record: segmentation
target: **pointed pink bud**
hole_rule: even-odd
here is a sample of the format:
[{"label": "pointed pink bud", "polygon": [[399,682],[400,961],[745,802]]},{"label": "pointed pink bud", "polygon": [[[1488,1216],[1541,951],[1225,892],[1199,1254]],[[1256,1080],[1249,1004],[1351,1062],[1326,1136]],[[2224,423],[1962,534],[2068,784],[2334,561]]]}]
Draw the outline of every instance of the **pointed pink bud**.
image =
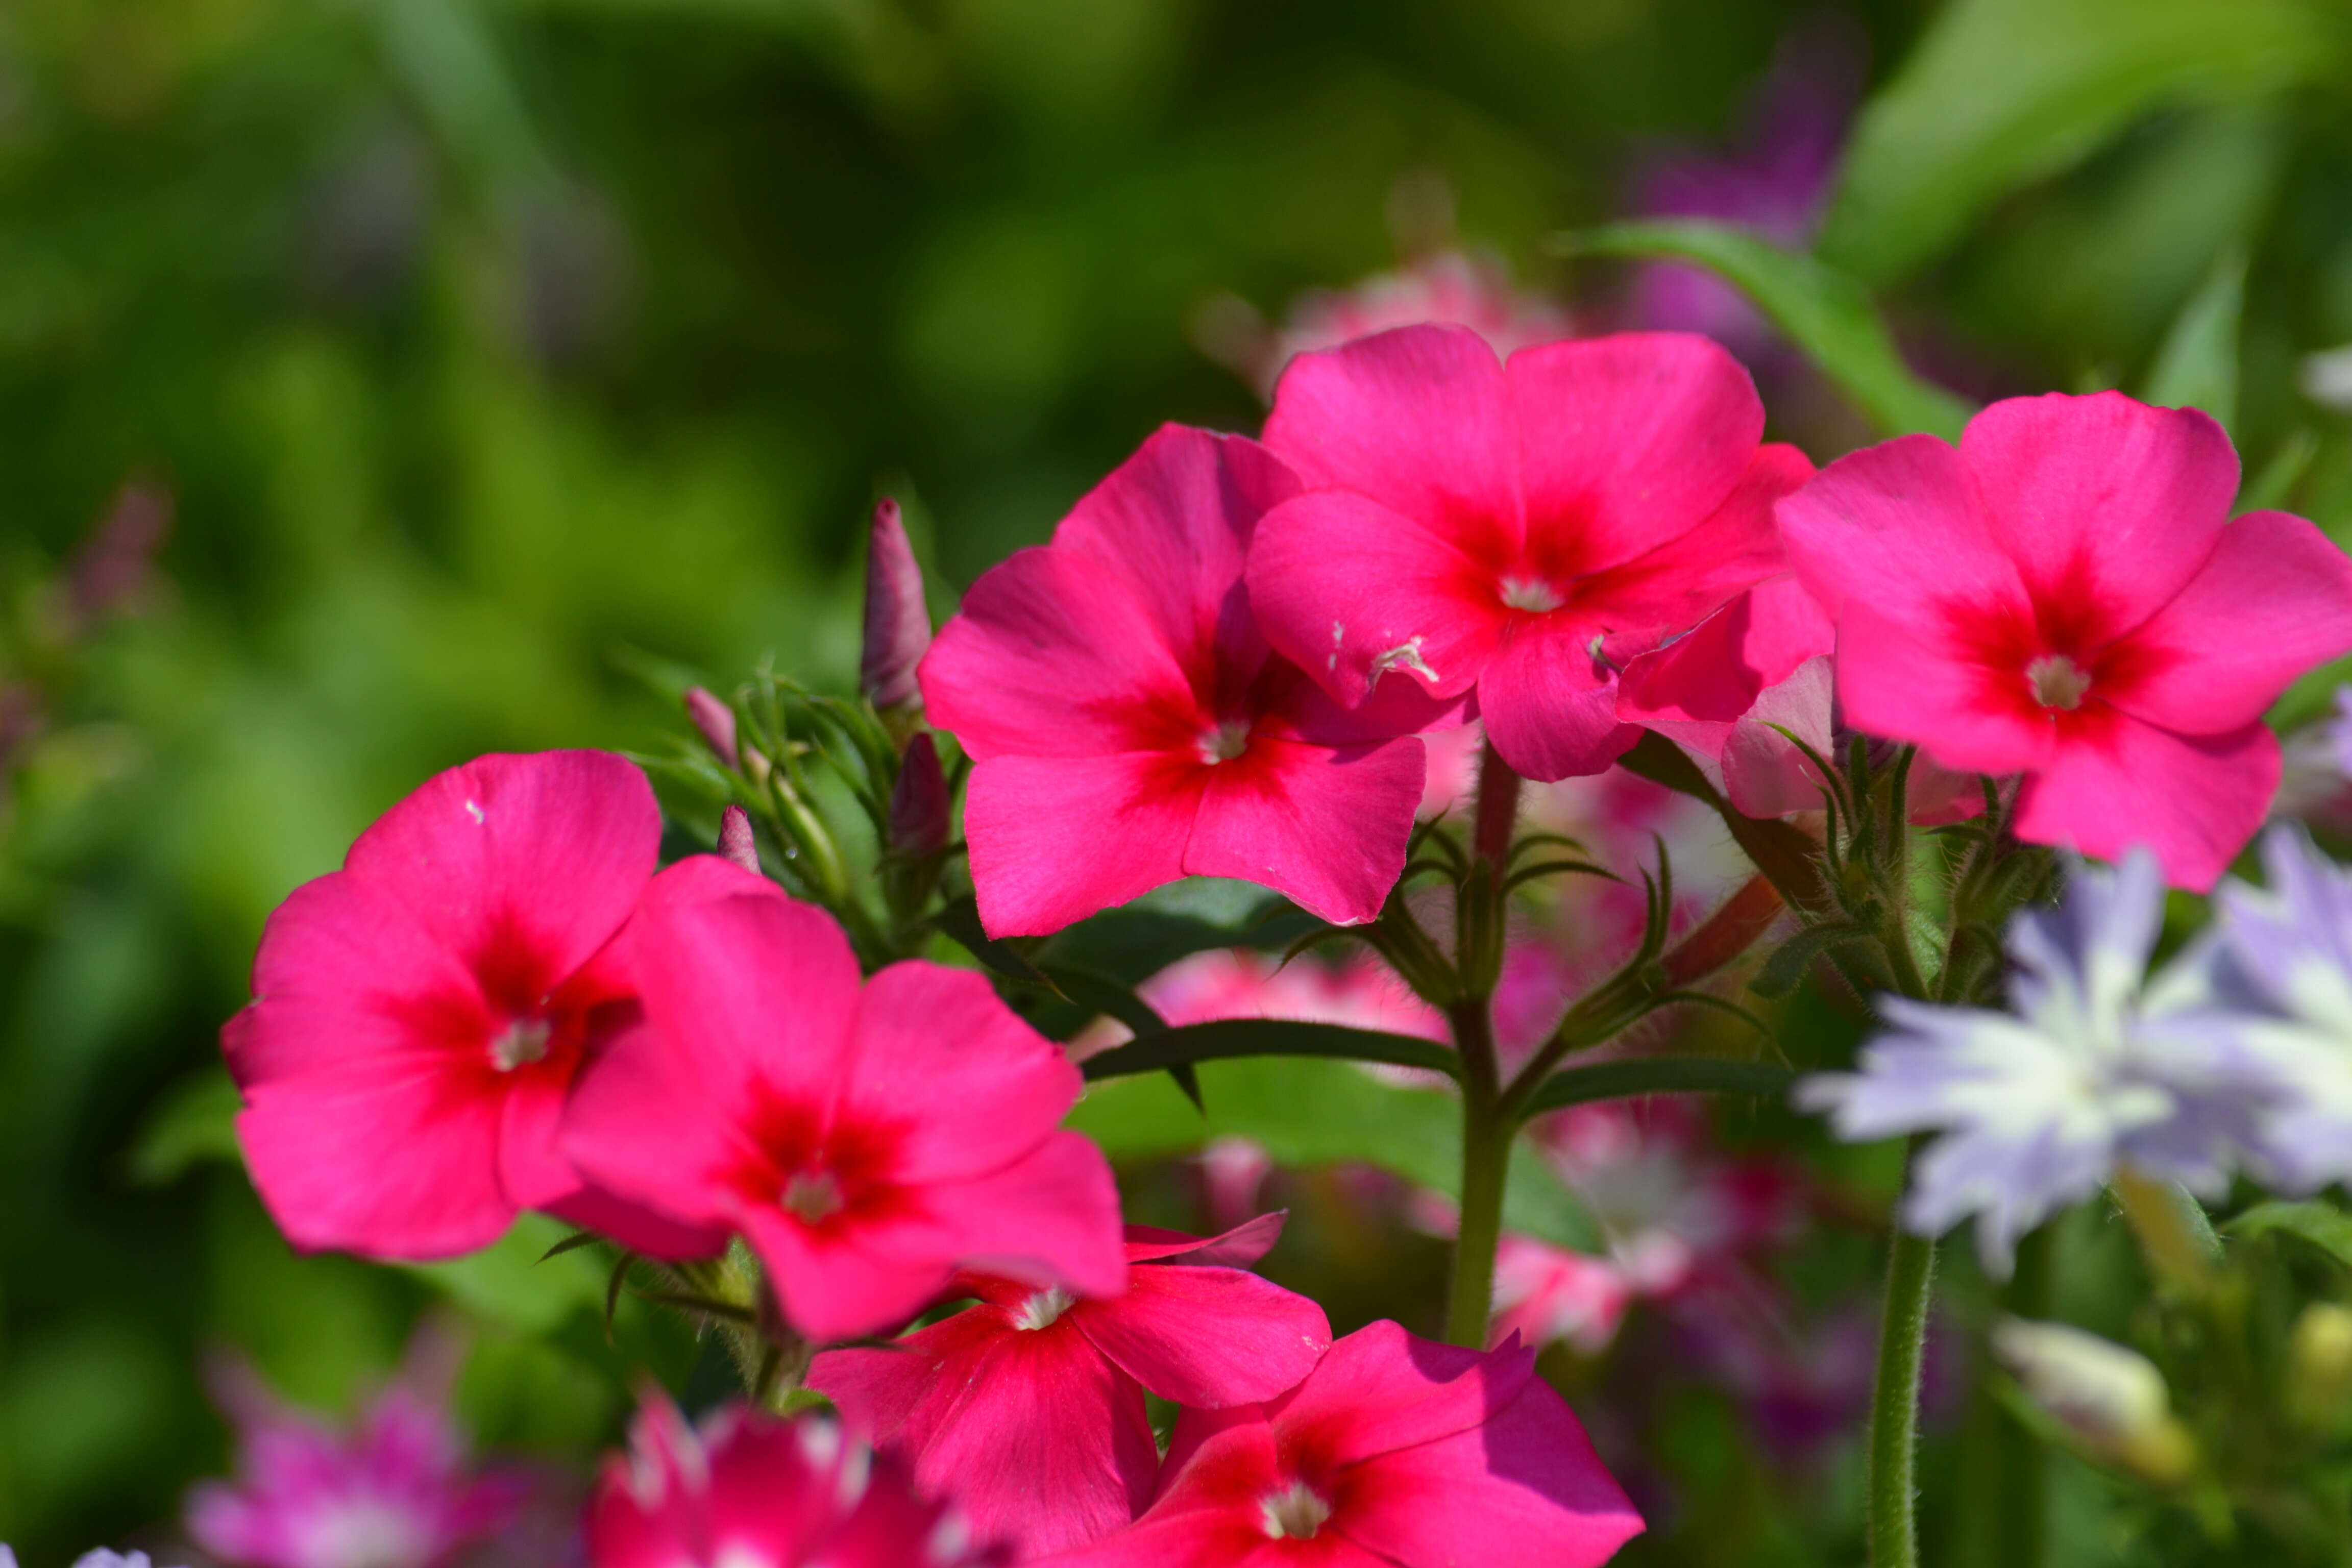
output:
[{"label": "pointed pink bud", "polygon": [[698,686],[688,689],[684,696],[684,705],[688,715],[714,753],[730,767],[738,766],[739,759],[736,739],[736,721],[732,709],[706,689]]},{"label": "pointed pink bud", "polygon": [[915,671],[931,639],[931,626],[920,575],[895,500],[885,497],[875,507],[870,530],[860,688],[878,710],[913,707],[921,701]]},{"label": "pointed pink bud", "polygon": [[938,853],[948,845],[950,831],[950,806],[948,787],[932,735],[922,730],[908,740],[888,811],[891,847],[904,855],[919,858]]},{"label": "pointed pink bud", "polygon": [[723,809],[716,851],[720,857],[748,871],[759,874],[761,868],[751,820],[742,806],[730,804]]}]

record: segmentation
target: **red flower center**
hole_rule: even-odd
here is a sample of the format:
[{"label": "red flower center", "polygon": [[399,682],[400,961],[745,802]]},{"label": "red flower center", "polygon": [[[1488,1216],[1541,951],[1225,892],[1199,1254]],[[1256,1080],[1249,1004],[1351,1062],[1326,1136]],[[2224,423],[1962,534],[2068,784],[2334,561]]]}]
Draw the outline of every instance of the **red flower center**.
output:
[{"label": "red flower center", "polygon": [[764,1097],[751,1119],[750,1143],[739,1159],[733,1184],[748,1204],[774,1206],[812,1232],[822,1232],[875,1218],[902,1207],[906,1193],[896,1178],[899,1138],[894,1127],[846,1117],[826,1125],[815,1107]]}]

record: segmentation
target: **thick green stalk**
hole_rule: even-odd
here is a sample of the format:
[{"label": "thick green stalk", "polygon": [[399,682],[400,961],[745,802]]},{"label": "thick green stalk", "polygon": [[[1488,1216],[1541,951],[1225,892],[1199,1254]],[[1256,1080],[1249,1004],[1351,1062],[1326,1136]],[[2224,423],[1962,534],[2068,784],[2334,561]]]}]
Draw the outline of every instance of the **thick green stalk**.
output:
[{"label": "thick green stalk", "polygon": [[1868,1561],[1873,1568],[1916,1568],[1918,1558],[1916,1517],[1916,1450],[1919,1384],[1930,1300],[1934,1242],[1896,1227],[1892,1243],[1868,1436],[1866,1496]]},{"label": "thick green stalk", "polygon": [[1450,1343],[1475,1349],[1484,1348],[1491,1310],[1494,1268],[1499,1241],[1504,1195],[1515,1128],[1497,1115],[1490,1100],[1465,1086],[1461,1196],[1444,1335]]}]

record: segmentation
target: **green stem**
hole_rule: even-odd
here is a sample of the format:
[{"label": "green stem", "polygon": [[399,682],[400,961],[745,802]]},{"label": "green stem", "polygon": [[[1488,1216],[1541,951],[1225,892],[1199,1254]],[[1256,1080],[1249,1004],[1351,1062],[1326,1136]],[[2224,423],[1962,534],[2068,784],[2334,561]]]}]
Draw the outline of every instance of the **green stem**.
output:
[{"label": "green stem", "polygon": [[1445,1333],[1448,1342],[1474,1349],[1484,1349],[1490,1315],[1494,1268],[1500,1236],[1503,1201],[1515,1130],[1484,1097],[1465,1088],[1459,1224],[1454,1246]]},{"label": "green stem", "polygon": [[1918,1393],[1930,1300],[1934,1256],[1934,1242],[1896,1227],[1892,1243],[1868,1436],[1866,1495],[1868,1560],[1873,1568],[1916,1568],[1918,1560],[1916,1516],[1916,1451]]}]

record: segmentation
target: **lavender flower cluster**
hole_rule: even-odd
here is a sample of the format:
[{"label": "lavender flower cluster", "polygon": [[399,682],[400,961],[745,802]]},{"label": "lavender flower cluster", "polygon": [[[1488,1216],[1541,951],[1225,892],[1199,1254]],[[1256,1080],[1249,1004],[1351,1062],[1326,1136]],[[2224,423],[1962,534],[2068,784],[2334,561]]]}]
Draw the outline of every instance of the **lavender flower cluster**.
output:
[{"label": "lavender flower cluster", "polygon": [[1910,1133],[1937,1133],[1916,1164],[1903,1218],[1916,1233],[1936,1235],[1973,1215],[1987,1267],[2005,1274],[2017,1239],[2058,1209],[2088,1196],[2126,1170],[2217,1196],[2238,1170],[2277,1190],[2305,1194],[2352,1175],[2352,873],[2326,858],[2299,825],[2273,826],[2260,847],[2266,886],[2231,880],[2216,894],[2217,921],[2168,963],[2150,971],[2164,917],[2165,882],[2153,855],[2137,849],[2113,868],[2076,863],[2063,904],[2015,916],[2005,944],[2014,970],[2007,1012],[1886,998],[1883,1012],[1893,1027],[1864,1048],[1856,1073],[1816,1075],[1800,1087],[1800,1103],[1832,1113],[1839,1134],[1858,1141]]}]

